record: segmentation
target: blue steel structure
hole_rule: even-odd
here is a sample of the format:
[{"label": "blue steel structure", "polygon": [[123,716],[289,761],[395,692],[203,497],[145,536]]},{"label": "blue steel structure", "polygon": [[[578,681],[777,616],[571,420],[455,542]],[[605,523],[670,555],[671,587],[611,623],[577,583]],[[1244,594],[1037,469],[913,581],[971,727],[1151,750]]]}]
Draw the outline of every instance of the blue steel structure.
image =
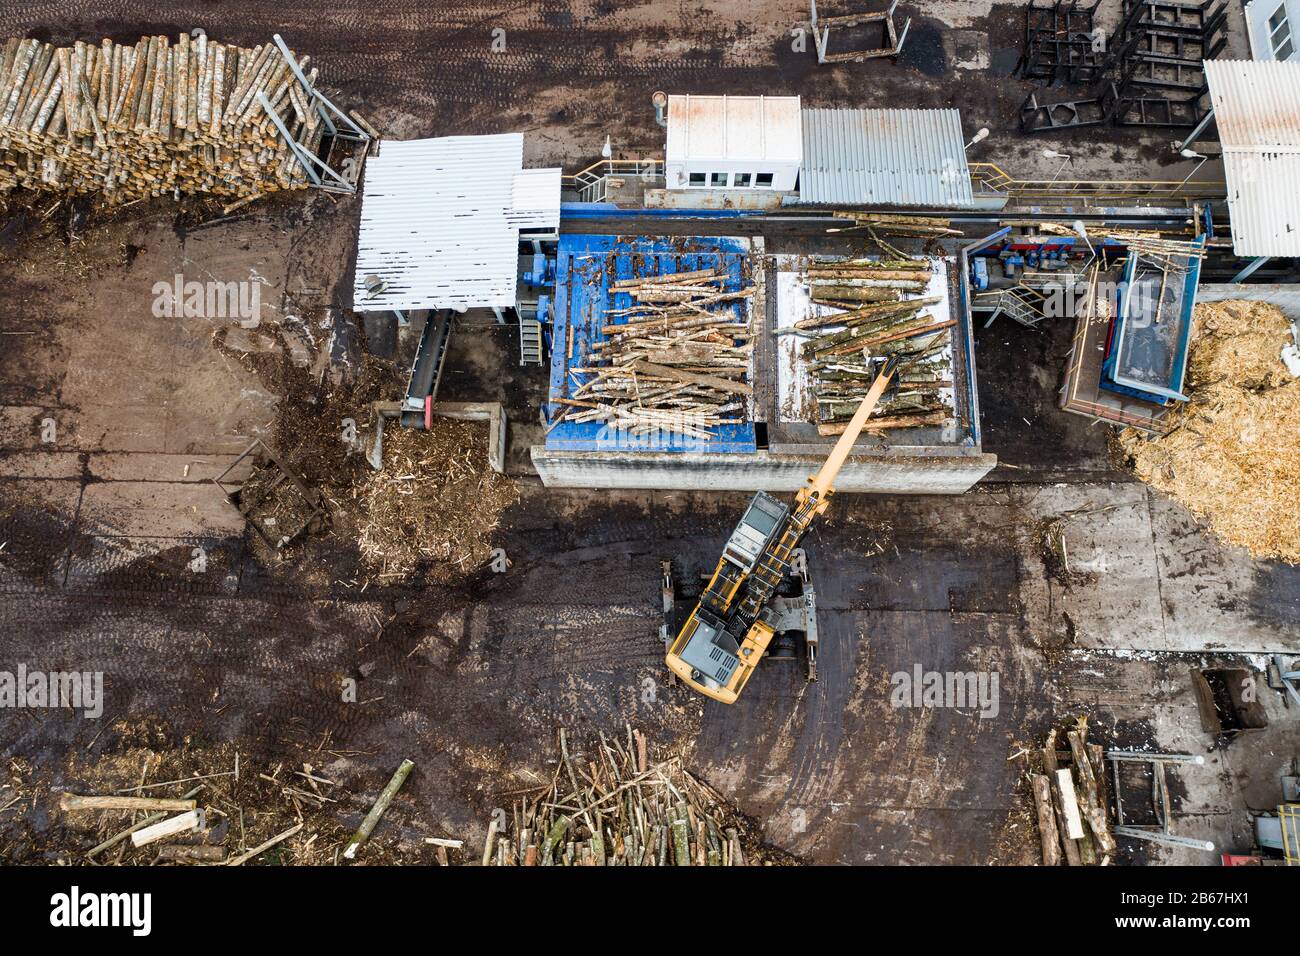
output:
[{"label": "blue steel structure", "polygon": [[[1105,389],[1160,405],[1189,400],[1182,390],[1193,327],[1193,314],[1201,262],[1198,256],[1180,257],[1183,273],[1148,266],[1140,254],[1131,252],[1126,263],[1122,282],[1116,297],[1116,311],[1102,368],[1100,386]],[[1202,235],[1200,245],[1204,247],[1205,239]]]},{"label": "blue steel structure", "polygon": [[[717,268],[726,273],[725,291],[738,291],[748,283],[749,253],[745,240],[729,237],[703,236],[638,237],[565,233],[560,236],[555,265],[555,291],[552,310],[553,326],[549,399],[571,396],[578,387],[569,368],[591,367],[591,344],[605,338],[602,326],[627,322],[625,317],[609,317],[608,312],[633,306],[632,295],[611,288],[616,281],[686,271]],[[548,430],[546,448],[558,451],[612,451],[752,453],[757,449],[754,424],[748,420],[740,424],[713,426],[709,440],[668,433],[639,437],[601,422],[561,422]],[[748,303],[744,299],[729,306],[740,330],[746,319]],[[555,421],[563,406],[548,400],[548,421]],[[570,328],[573,332],[572,360],[568,353]],[[575,373],[581,382],[590,379],[590,374]],[[746,418],[741,411],[732,417]]]}]

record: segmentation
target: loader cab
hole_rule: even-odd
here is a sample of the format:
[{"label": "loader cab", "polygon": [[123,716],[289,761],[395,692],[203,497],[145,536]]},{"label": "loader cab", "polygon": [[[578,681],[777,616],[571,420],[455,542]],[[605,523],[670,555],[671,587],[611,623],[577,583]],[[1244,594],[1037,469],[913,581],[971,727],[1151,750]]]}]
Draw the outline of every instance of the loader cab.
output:
[{"label": "loader cab", "polygon": [[765,492],[758,492],[730,537],[724,549],[724,558],[739,567],[746,574],[751,572],[780,530],[789,510],[787,505]]}]

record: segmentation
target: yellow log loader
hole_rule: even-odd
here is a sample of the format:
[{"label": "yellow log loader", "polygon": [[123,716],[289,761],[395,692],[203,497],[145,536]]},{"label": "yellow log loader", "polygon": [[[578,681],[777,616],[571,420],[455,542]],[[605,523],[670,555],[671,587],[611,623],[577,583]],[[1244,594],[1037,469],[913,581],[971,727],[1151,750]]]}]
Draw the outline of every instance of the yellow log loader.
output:
[{"label": "yellow log loader", "polygon": [[[674,674],[699,693],[727,704],[735,702],[777,633],[793,613],[799,614],[810,637],[809,651],[815,653],[815,600],[810,586],[799,603],[776,596],[794,561],[798,544],[814,519],[827,509],[836,478],[866,422],[896,372],[897,362],[891,358],[884,366],[817,474],[797,494],[792,508],[766,492],[757,493],[727,543],[713,575],[666,654],[666,664]],[[810,657],[810,677],[815,678],[814,659]],[[665,610],[671,602],[665,591]]]}]

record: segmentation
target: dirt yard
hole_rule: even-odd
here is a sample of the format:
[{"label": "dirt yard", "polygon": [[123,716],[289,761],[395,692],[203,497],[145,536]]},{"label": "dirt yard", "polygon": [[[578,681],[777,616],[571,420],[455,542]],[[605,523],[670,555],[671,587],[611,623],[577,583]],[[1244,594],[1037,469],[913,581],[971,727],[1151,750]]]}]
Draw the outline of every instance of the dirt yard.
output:
[{"label": "dirt yard", "polygon": [[[0,858],[35,862],[69,860],[103,839],[101,829],[58,812],[58,791],[102,792],[232,769],[236,753],[251,777],[211,784],[227,810],[273,814],[245,836],[253,841],[302,811],[318,841],[286,843],[283,860],[328,860],[404,757],[417,766],[377,833],[370,861],[429,861],[428,835],[481,845],[494,810],[551,779],[558,727],[583,745],[633,724],[755,819],[774,846],[813,863],[1031,862],[1037,852],[1018,752],[1065,714],[1086,712],[1104,742],[1207,753],[1209,766],[1172,784],[1183,826],[1229,845],[1249,843],[1247,808],[1263,807],[1292,760],[1296,715],[1266,691],[1270,733],[1217,740],[1200,732],[1188,668],[1216,662],[1260,667],[1266,653],[1298,649],[1300,572],[1219,544],[1183,509],[1111,465],[1104,431],[1055,411],[1054,393],[1070,330],[979,329],[976,343],[986,446],[1002,463],[987,482],[960,498],[840,497],[806,543],[822,603],[821,680],[808,684],[793,664],[764,666],[734,709],[706,703],[667,682],[659,636],[659,561],[670,558],[683,581],[711,566],[744,501],[739,495],[545,491],[526,471],[526,446],[538,436],[542,373],[518,368],[512,329],[458,328],[440,399],[504,402],[516,431],[507,460],[519,493],[489,537],[510,567],[376,580],[348,527],[337,523],[278,554],[268,553],[212,481],[256,437],[269,442],[328,502],[365,474],[364,451],[341,439],[347,418],[367,428],[369,402],[398,397],[403,377],[368,347],[349,299],[359,200],[313,193],[251,205],[229,219],[196,204],[142,203],[104,217],[85,206],[15,196],[0,221],[0,539],[0,666],[104,672],[103,716],[0,709]],[[1043,143],[1012,134],[1024,84],[1006,78],[1018,28],[1006,5],[960,0],[914,9],[914,43],[900,63],[823,68],[790,49],[802,2],[722,3],[355,4],[329,7],[242,0],[224,4],[10,3],[0,13],[0,30],[62,41],[206,27],[211,35],[256,44],[278,30],[322,67],[327,87],[392,137],[525,130],[530,161],[586,166],[608,134],[627,151],[659,140],[648,98],[652,90],[795,93],[818,105],[961,106],[968,129],[994,128],[978,156],[1034,172]],[[997,713],[894,705],[890,679],[915,667],[1000,673]],[[261,284],[259,321],[157,316],[154,285],[176,277]],[[1111,133],[1092,138],[1101,160],[1158,166],[1163,143]],[[1044,550],[1044,525],[1059,521],[1077,573],[1063,574]],[[303,763],[334,784],[320,801],[285,794]],[[1124,859],[1207,862],[1206,854],[1128,849]],[[490,49],[495,28],[505,29],[505,53]]]}]

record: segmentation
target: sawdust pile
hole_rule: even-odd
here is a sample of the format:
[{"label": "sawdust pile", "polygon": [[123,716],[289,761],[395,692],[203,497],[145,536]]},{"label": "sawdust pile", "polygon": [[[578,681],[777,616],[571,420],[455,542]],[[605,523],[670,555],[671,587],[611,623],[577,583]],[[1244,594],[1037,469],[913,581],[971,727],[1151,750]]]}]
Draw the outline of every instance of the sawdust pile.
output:
[{"label": "sawdust pile", "polygon": [[1260,302],[1238,301],[1197,305],[1186,387],[1191,400],[1171,413],[1169,433],[1152,440],[1130,429],[1120,434],[1119,443],[1140,478],[1176,498],[1230,544],[1247,548],[1253,556],[1300,563],[1300,510],[1295,507],[1300,480],[1300,381],[1291,376],[1281,358],[1282,348],[1292,342],[1289,320],[1275,307]]},{"label": "sawdust pile", "polygon": [[356,491],[359,514],[359,547],[364,560],[383,578],[406,576],[418,570],[437,580],[460,576],[490,559],[491,539],[503,512],[520,498],[514,482],[492,470],[488,462],[488,428],[486,424],[435,417],[431,431],[393,427],[386,430],[383,439],[383,469],[366,474]]}]

